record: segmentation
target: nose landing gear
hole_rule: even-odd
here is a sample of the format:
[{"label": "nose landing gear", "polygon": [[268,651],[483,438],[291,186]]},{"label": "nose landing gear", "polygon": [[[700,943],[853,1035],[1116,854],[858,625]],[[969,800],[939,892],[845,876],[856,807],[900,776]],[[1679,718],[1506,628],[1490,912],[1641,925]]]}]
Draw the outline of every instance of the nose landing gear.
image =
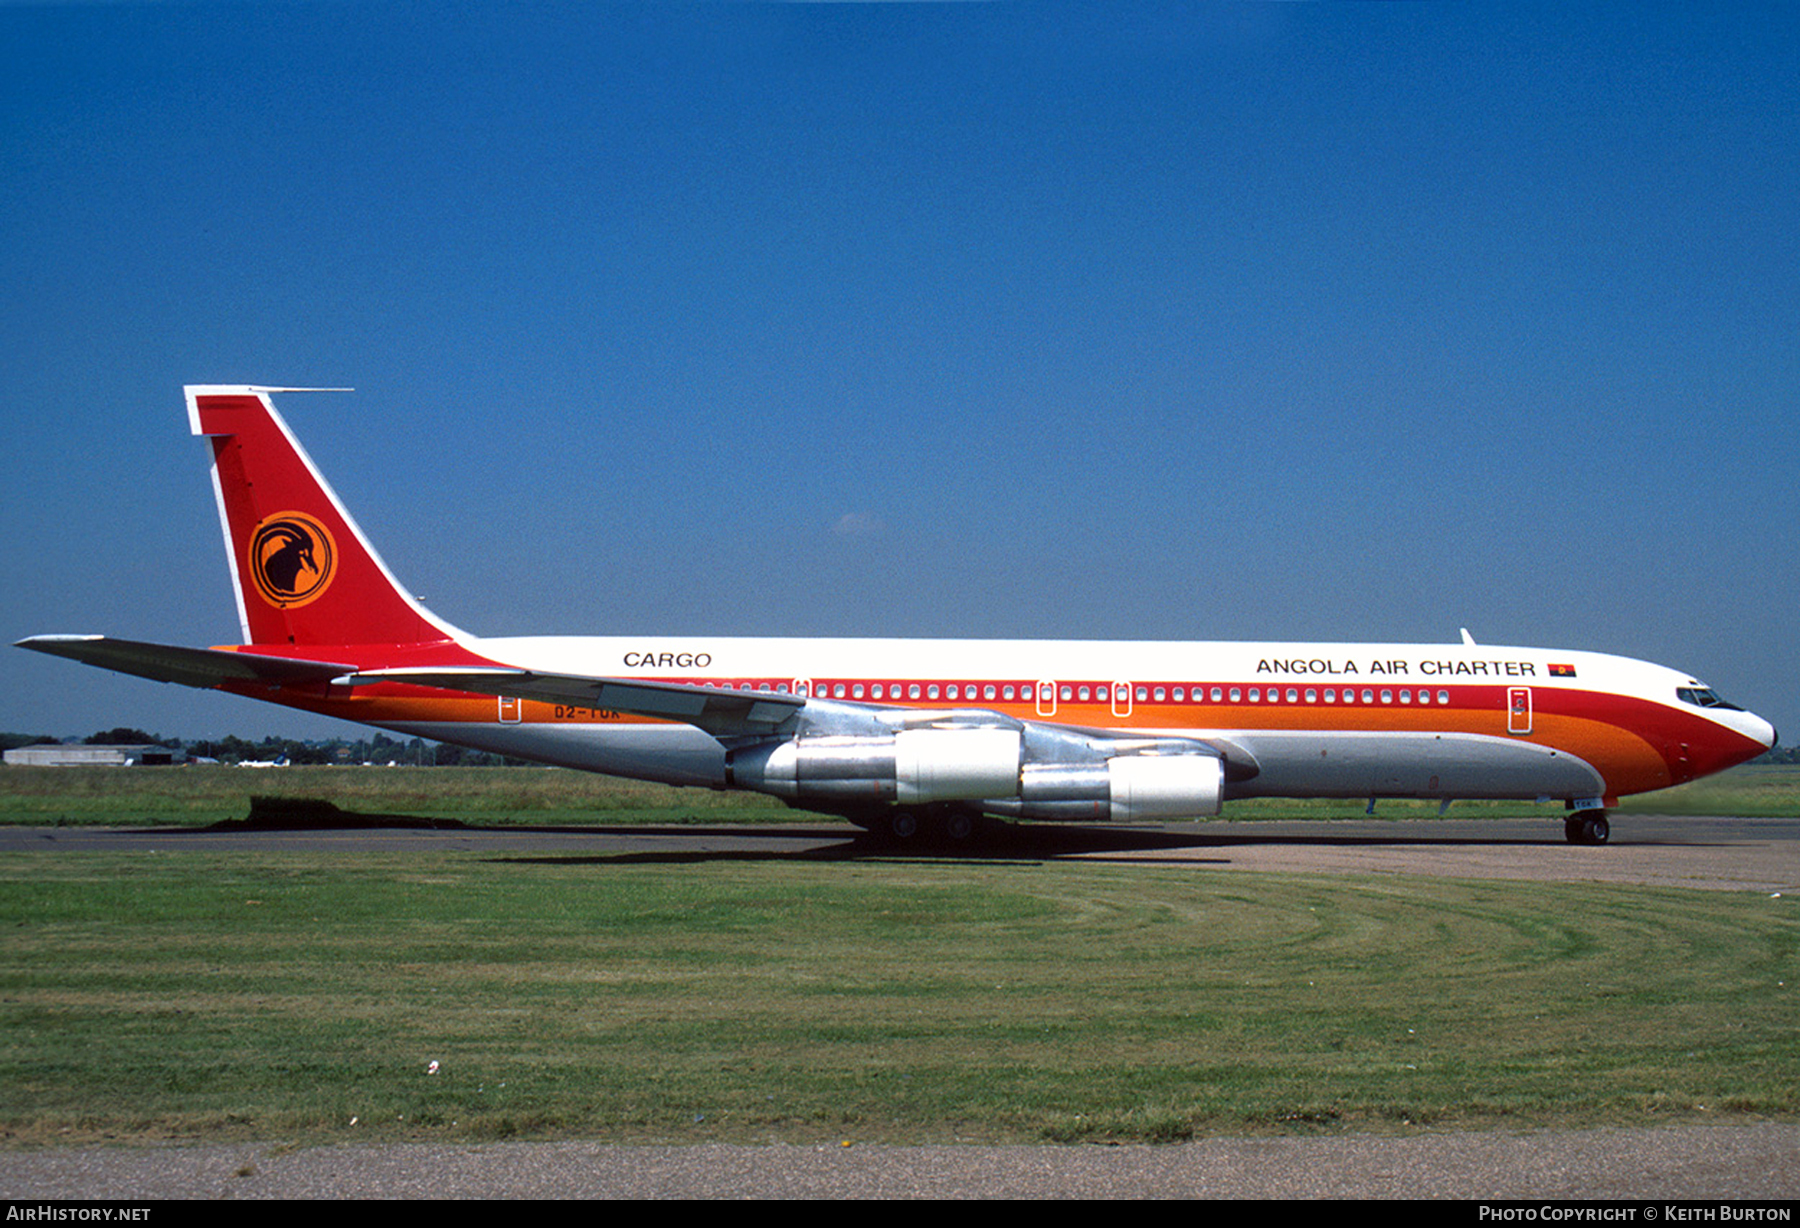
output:
[{"label": "nose landing gear", "polygon": [[1609,823],[1605,810],[1578,810],[1565,818],[1565,837],[1568,842],[1574,844],[1598,845],[1607,843],[1610,833]]}]

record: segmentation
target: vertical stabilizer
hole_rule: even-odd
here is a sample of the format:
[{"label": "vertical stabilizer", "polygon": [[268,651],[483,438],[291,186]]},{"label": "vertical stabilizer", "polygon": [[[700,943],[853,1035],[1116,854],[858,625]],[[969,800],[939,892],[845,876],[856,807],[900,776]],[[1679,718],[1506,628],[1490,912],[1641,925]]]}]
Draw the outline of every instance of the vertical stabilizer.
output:
[{"label": "vertical stabilizer", "polygon": [[402,590],[270,402],[271,388],[202,385],[185,388],[191,428],[212,443],[214,482],[245,642],[254,645],[403,644],[458,638],[460,633],[428,612]]}]

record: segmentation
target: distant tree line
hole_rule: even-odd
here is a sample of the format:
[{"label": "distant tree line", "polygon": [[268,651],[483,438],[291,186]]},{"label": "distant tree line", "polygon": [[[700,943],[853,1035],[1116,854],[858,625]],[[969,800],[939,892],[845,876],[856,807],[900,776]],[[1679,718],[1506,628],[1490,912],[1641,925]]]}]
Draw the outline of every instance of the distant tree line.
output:
[{"label": "distant tree line", "polygon": [[119,727],[112,729],[99,731],[83,740],[85,745],[155,745],[177,750],[184,748],[178,739],[164,739],[135,728]]}]

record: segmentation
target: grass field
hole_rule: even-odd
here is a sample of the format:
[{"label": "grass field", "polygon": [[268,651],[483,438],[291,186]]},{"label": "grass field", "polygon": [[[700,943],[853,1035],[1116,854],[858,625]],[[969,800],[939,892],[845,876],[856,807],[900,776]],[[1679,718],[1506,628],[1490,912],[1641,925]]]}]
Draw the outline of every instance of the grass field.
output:
[{"label": "grass field", "polygon": [[202,766],[177,768],[0,768],[0,822],[34,824],[202,825],[247,817],[253,797],[325,800],[354,813],[438,818],[490,825],[609,823],[740,823],[801,820],[810,817],[762,795],[676,788],[548,768],[295,767],[272,769]]},{"label": "grass field", "polygon": [[[440,818],[487,825],[611,823],[736,823],[805,821],[811,816],[759,795],[675,788],[545,768],[403,768],[303,767],[256,769],[210,766],[181,768],[0,768],[0,823],[53,824],[201,825],[246,817],[253,796],[320,799],[356,813]],[[1667,814],[1800,815],[1800,765],[1745,766],[1690,785],[1625,800],[1622,811]],[[1354,801],[1270,801],[1227,804],[1225,819],[1360,816],[1365,803]],[[1457,816],[1555,815],[1558,804],[1458,802],[1451,812]],[[1435,816],[1437,803],[1382,800],[1376,815],[1398,820]]]},{"label": "grass field", "polygon": [[[1800,904],[1788,897],[1595,885],[1233,873],[1189,867],[875,857],[846,862],[721,858],[672,864],[632,858],[487,855],[434,845],[416,854],[218,853],[159,843],[134,853],[11,853],[0,869],[0,1143],[25,1146],[113,1141],[571,1137],[611,1140],[1176,1140],[1217,1133],[1608,1124],[1784,1117],[1800,1114]],[[638,789],[568,773],[493,770],[39,771],[79,786],[60,795],[7,768],[7,812],[87,822],[192,822],[243,815],[238,778],[316,796],[318,780],[354,782],[331,796],[349,809],[476,818],[621,820],[632,814],[739,822],[742,798]],[[1792,789],[1781,775],[1740,786],[1740,797]]]},{"label": "grass field", "polygon": [[1614,1124],[1793,1116],[1800,1108],[1800,916],[1789,898],[1606,886],[1298,876],[1062,863],[921,861],[640,863],[602,858],[508,858],[453,852],[315,857],[280,852],[229,854],[161,850],[132,854],[10,854],[0,868],[0,1139],[12,1145],[155,1140],[577,1137],[616,1140],[1166,1140],[1248,1131]]}]

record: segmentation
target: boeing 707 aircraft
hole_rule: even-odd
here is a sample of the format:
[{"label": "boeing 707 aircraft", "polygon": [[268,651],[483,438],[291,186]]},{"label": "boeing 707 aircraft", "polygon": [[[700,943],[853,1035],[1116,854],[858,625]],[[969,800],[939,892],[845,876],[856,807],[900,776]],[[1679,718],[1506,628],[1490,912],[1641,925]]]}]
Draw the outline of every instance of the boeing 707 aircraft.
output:
[{"label": "boeing 707 aircraft", "polygon": [[302,389],[202,385],[185,389],[191,431],[206,438],[244,642],[206,649],[90,635],[32,636],[20,646],[155,680],[220,690],[421,737],[556,765],[673,784],[754,790],[906,838],[926,828],[959,839],[983,818],[1134,821],[1217,816],[1226,801],[1254,797],[1562,800],[1568,841],[1603,844],[1618,797],[1679,784],[1739,764],[1776,744],[1775,729],[1690,676],[1658,665],[1594,652],[1457,645],[623,637],[476,637],[436,617],[401,588],[275,409],[270,395]]}]

